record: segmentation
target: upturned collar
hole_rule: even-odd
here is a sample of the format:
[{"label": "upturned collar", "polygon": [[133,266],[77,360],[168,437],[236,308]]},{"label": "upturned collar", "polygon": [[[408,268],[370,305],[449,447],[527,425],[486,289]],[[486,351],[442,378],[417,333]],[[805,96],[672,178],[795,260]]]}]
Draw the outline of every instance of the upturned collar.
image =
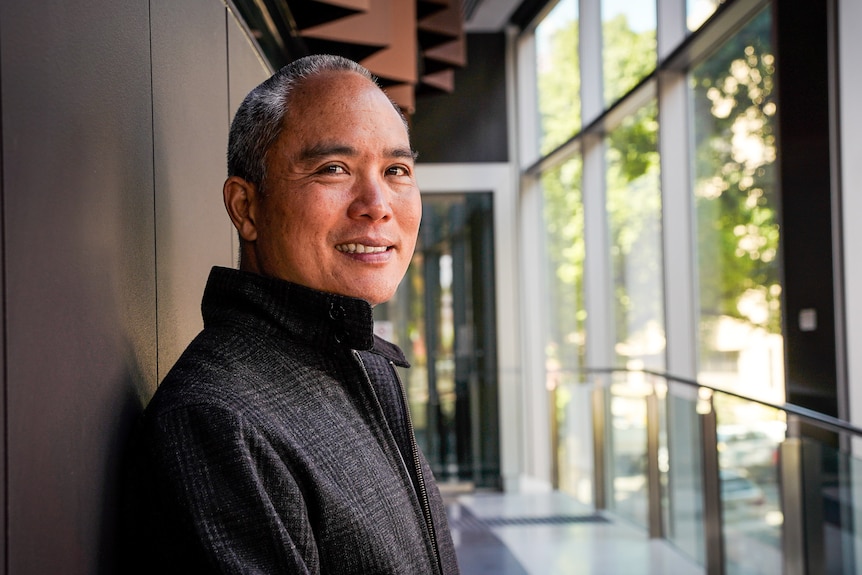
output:
[{"label": "upturned collar", "polygon": [[288,339],[323,348],[342,347],[360,351],[373,351],[402,366],[408,365],[402,351],[396,346],[373,335],[373,307],[364,300],[320,291],[282,280],[239,270],[216,266],[212,268],[204,293],[202,311],[205,327],[213,327],[219,324],[230,323],[246,324],[260,331],[262,335]]}]

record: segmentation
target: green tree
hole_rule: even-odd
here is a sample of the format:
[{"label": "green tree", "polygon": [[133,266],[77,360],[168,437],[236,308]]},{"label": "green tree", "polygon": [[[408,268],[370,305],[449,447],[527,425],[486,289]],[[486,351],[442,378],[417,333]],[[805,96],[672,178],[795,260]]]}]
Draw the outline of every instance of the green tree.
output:
[{"label": "green tree", "polygon": [[695,131],[695,197],[697,214],[701,307],[706,317],[731,317],[765,329],[771,333],[780,333],[780,306],[781,288],[778,255],[779,251],[778,190],[775,184],[776,145],[774,119],[777,109],[774,90],[775,65],[770,43],[771,18],[768,11],[764,11],[692,72]]},{"label": "green tree", "polygon": [[[544,173],[541,179],[543,199],[543,222],[546,233],[543,253],[547,272],[545,279],[547,303],[543,308],[547,311],[546,351],[548,360],[564,370],[575,371],[583,366],[583,324],[585,317],[583,297],[584,224],[581,191],[582,161],[577,155],[554,169]],[[561,4],[542,26],[552,29],[545,36],[538,55],[537,77],[539,120],[542,132],[540,147],[541,153],[546,154],[569,139],[579,131],[581,125],[579,56],[578,51],[578,19],[570,17],[565,19],[565,13],[574,14],[574,5]]]},{"label": "green tree", "polygon": [[603,40],[603,88],[605,105],[610,105],[626,93],[652,72],[656,66],[656,33],[654,29],[637,32],[633,30],[625,14],[621,13],[603,22],[602,28]]},{"label": "green tree", "polygon": [[[549,290],[549,332],[548,357],[570,370],[583,365],[584,345],[583,325],[586,315],[583,299],[584,228],[583,201],[581,194],[582,160],[577,156],[542,176],[546,236],[545,255],[549,272],[546,282]],[[609,137],[610,163],[607,182],[609,189],[624,190],[631,186],[649,184],[650,193],[638,195],[650,204],[625,202],[624,191],[608,215],[614,220],[611,227],[619,236],[612,239],[612,244],[619,247],[615,262],[620,270],[640,236],[648,232],[640,228],[644,220],[638,216],[638,210],[648,210],[651,218],[660,210],[660,194],[658,188],[657,126],[654,102],[647,111],[615,128]],[[573,137],[581,128],[579,39],[578,20],[573,19],[561,25],[555,21],[556,29],[547,37],[547,50],[540,50],[538,66],[538,101],[542,133],[541,152],[546,154]],[[655,69],[655,31],[633,32],[624,14],[603,23],[605,95],[621,96]],[[631,300],[624,275],[615,295],[623,310],[617,321],[617,331],[625,338]],[[650,256],[656,261],[651,273],[660,273],[660,252]],[[651,317],[661,316],[654,307],[637,311]]]},{"label": "green tree", "polygon": [[606,180],[610,243],[614,297],[616,356],[624,363],[635,357],[644,361],[648,367],[663,369],[664,332],[663,319],[661,225],[661,199],[657,142],[658,128],[656,102],[653,100],[610,132],[606,140]]},{"label": "green tree", "polygon": [[[663,368],[663,335],[662,258],[660,237],[661,199],[659,176],[660,163],[657,146],[658,128],[656,101],[652,102],[611,129],[606,138],[606,199],[614,296],[614,324],[617,355],[624,363],[633,355],[650,362],[650,367]],[[632,27],[626,14],[619,14],[603,22],[603,91],[606,105],[610,105],[630,90],[656,68],[656,40],[654,28],[637,32]],[[649,334],[656,329],[660,331],[662,349],[647,349]]]},{"label": "green tree", "polygon": [[583,338],[583,323],[586,316],[583,297],[583,266],[585,250],[583,229],[584,223],[583,203],[581,193],[582,163],[580,157],[575,156],[558,168],[545,173],[542,178],[543,198],[543,218],[546,230],[544,252],[547,273],[545,282],[548,290],[546,304],[548,332],[546,347],[548,358],[564,370],[576,370],[583,366],[584,353]]},{"label": "green tree", "polygon": [[580,80],[580,63],[578,51],[579,43],[578,20],[574,19],[561,25],[549,35],[547,50],[540,51],[537,75],[539,120],[542,133],[540,148],[541,154],[546,154],[572,137],[581,129]]}]

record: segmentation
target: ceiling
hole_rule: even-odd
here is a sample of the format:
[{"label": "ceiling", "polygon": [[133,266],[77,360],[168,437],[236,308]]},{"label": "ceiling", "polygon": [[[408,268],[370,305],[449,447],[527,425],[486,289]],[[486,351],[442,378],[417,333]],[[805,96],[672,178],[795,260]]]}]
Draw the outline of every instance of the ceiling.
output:
[{"label": "ceiling", "polygon": [[[526,0],[289,0],[232,0],[273,68],[277,69],[300,56],[311,53],[329,53],[341,55],[361,63],[375,75],[394,101],[409,114],[414,110],[417,95],[453,92],[455,69],[466,66],[466,33],[500,33],[507,27],[511,17]],[[404,25],[411,21],[415,26]]]},{"label": "ceiling", "polygon": [[495,32],[502,31],[505,27],[510,17],[522,0],[479,0],[470,17],[465,24],[465,28],[467,32]]}]

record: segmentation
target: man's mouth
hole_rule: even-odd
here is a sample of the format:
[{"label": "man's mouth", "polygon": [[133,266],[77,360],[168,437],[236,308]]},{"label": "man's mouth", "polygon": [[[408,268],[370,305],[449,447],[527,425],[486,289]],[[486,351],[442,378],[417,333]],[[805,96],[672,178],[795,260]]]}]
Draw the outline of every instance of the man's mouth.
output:
[{"label": "man's mouth", "polygon": [[355,253],[359,254],[370,253],[381,253],[388,250],[388,246],[368,246],[363,244],[353,243],[346,244],[341,244],[334,246],[338,251],[351,254]]}]

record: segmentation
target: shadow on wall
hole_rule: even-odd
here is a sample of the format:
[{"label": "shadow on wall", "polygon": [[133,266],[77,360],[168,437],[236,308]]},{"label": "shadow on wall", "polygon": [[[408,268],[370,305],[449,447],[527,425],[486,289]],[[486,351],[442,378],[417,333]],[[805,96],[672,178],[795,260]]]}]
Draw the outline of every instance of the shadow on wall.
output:
[{"label": "shadow on wall", "polygon": [[[129,370],[116,382],[117,396],[110,401],[112,413],[103,420],[109,423],[106,430],[109,438],[104,446],[105,450],[102,504],[100,512],[98,574],[103,575],[114,575],[126,572],[125,566],[135,558],[132,543],[127,537],[129,530],[126,522],[135,520],[129,513],[129,500],[135,495],[127,488],[130,484],[129,474],[133,472],[129,456],[135,428],[153,391],[134,362],[128,362]],[[126,358],[134,357],[130,352]]]}]

